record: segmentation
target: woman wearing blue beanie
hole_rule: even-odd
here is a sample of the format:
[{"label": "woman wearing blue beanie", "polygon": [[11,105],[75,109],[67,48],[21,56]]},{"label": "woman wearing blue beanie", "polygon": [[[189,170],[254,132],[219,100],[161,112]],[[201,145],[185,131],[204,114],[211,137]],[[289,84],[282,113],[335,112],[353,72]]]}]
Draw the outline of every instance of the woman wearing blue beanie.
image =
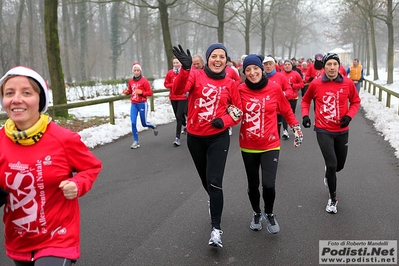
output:
[{"label": "woman wearing blue beanie", "polygon": [[[280,148],[280,140],[277,128],[277,114],[280,113],[287,121],[294,131],[294,146],[299,147],[303,138],[300,126],[291,108],[290,104],[286,99],[280,86],[273,82],[269,82],[263,70],[263,65],[259,56],[255,54],[250,54],[245,59],[243,63],[243,68],[246,79],[238,88],[243,108],[243,116],[240,131],[240,137],[239,142],[247,176],[248,186],[247,190],[253,213],[250,229],[256,231],[262,230],[262,220],[265,219],[268,232],[272,234],[278,233],[280,229],[274,214],[273,209],[275,198],[275,184]],[[261,169],[262,196],[264,201],[264,215],[260,206],[260,194],[259,189],[260,181],[259,170]]]},{"label": "woman wearing blue beanie", "polygon": [[221,239],[221,219],[223,207],[223,193],[222,184],[225,166],[230,143],[228,128],[237,125],[241,118],[241,102],[236,85],[233,80],[226,75],[227,53],[226,47],[223,44],[217,43],[209,46],[206,52],[206,63],[204,69],[191,71],[192,59],[189,49],[185,52],[181,46],[173,47],[173,52],[176,57],[182,64],[182,70],[180,71],[173,84],[172,90],[174,94],[182,94],[188,92],[187,137],[187,145],[204,188],[208,194],[209,198],[212,230],[210,240],[207,244],[218,247],[223,247]]}]

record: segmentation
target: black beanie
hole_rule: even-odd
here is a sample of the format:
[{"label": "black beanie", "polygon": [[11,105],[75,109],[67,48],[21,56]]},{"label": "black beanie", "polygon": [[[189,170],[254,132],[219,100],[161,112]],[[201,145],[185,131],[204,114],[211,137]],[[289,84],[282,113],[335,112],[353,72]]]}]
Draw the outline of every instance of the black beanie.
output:
[{"label": "black beanie", "polygon": [[323,58],[323,67],[324,67],[327,61],[331,59],[333,59],[337,61],[339,66],[340,64],[340,59],[336,53],[327,53]]}]

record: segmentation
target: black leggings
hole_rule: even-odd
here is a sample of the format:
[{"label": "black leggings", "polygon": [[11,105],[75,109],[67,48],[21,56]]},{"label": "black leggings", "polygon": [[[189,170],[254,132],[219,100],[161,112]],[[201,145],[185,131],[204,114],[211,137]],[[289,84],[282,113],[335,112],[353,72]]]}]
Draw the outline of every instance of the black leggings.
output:
[{"label": "black leggings", "polygon": [[204,188],[208,192],[210,203],[211,223],[213,227],[220,229],[221,218],[223,207],[223,195],[222,184],[225,166],[230,143],[230,138],[227,129],[221,133],[216,135],[201,137],[188,134],[187,139],[187,145]]},{"label": "black leggings", "polygon": [[180,140],[180,137],[182,126],[186,126],[186,121],[185,114],[187,107],[187,100],[171,100],[171,104],[174,112],[177,124],[176,125],[176,138],[179,138]]},{"label": "black leggings", "polygon": [[14,260],[15,266],[70,266],[76,261],[73,261],[69,259],[57,257],[42,257],[34,261],[18,261]]},{"label": "black leggings", "polygon": [[[293,113],[295,114],[296,107],[297,103],[297,100],[289,100],[289,102],[291,106]],[[283,117],[282,116],[283,129],[286,130],[287,130],[287,123],[285,118]]]},{"label": "black leggings", "polygon": [[336,176],[336,172],[341,171],[344,167],[346,161],[348,149],[348,132],[343,134],[336,135],[317,132],[317,140],[321,151],[325,161],[326,169],[326,177],[328,182],[329,192],[331,198],[335,198],[336,194],[337,180]]},{"label": "black leggings", "polygon": [[275,190],[275,186],[276,176],[278,164],[279,154],[279,150],[270,151],[259,153],[253,153],[241,152],[245,167],[247,175],[248,185],[248,194],[250,202],[254,212],[261,213],[260,202],[260,196],[259,187],[260,183],[259,174],[259,167],[261,168],[262,180],[262,194],[264,202],[264,210],[266,214],[273,213],[273,208],[276,194]]}]

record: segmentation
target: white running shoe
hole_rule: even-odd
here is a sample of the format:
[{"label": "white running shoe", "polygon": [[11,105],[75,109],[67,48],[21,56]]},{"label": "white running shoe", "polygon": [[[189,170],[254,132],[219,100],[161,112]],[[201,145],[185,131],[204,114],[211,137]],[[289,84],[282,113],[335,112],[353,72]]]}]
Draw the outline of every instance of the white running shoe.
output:
[{"label": "white running shoe", "polygon": [[338,199],[336,196],[334,199],[329,199],[326,207],[326,212],[331,213],[337,214],[335,213],[337,213],[337,209]]},{"label": "white running shoe", "polygon": [[282,138],[285,140],[289,139],[289,134],[287,130],[285,130],[287,129],[283,130]]},{"label": "white running shoe", "polygon": [[173,144],[175,147],[180,146],[181,142],[180,144],[180,139],[178,138],[176,138],[174,142],[173,143]]},{"label": "white running shoe", "polygon": [[183,128],[181,132],[181,134],[185,135],[187,132],[186,126],[183,126]]},{"label": "white running shoe", "polygon": [[134,141],[131,146],[130,148],[133,149],[139,148],[140,146],[139,142],[138,141]]},{"label": "white running shoe", "polygon": [[266,214],[264,215],[267,225],[267,229],[270,234],[278,234],[276,233],[280,232],[280,228],[278,223],[275,218],[275,215],[273,214]]},{"label": "white running shoe", "polygon": [[252,220],[250,225],[250,229],[254,231],[261,231],[262,229],[262,224],[261,222],[262,218],[262,214],[260,213],[256,213],[254,212]]},{"label": "white running shoe", "polygon": [[221,235],[223,234],[223,231],[215,228],[213,227],[211,234],[211,237],[208,244],[209,245],[222,248],[223,246],[221,239]]}]

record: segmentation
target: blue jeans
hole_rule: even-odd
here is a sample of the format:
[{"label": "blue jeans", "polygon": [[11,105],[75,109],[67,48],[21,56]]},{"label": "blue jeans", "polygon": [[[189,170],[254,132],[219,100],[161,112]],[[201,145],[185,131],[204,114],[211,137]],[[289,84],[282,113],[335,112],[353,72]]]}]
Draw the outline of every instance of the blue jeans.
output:
[{"label": "blue jeans", "polygon": [[130,116],[132,127],[132,132],[134,141],[138,141],[137,119],[138,114],[140,114],[140,118],[142,126],[144,127],[148,127],[155,130],[155,126],[148,122],[147,121],[147,112],[148,106],[147,102],[141,102],[139,103],[135,103],[131,105]]},{"label": "blue jeans", "polygon": [[362,83],[363,82],[357,81],[359,82],[355,83],[355,86],[358,93],[359,94]]}]

